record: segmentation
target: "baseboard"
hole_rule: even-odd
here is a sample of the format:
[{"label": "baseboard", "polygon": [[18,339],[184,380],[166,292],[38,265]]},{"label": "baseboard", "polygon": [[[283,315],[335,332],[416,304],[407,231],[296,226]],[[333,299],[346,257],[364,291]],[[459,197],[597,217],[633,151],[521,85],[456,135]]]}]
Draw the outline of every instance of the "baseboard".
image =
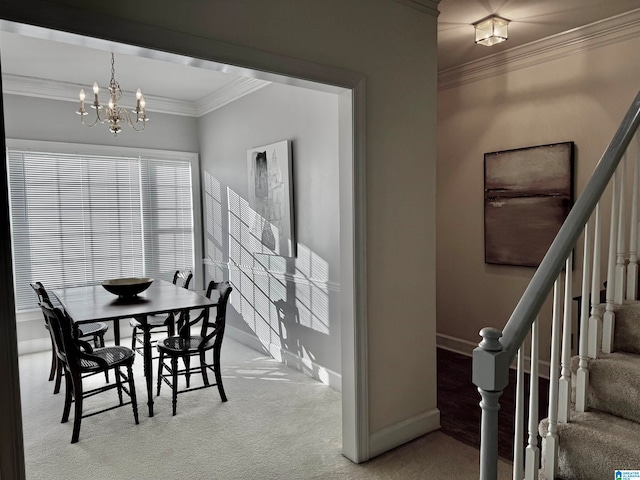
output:
[{"label": "baseboard", "polygon": [[[51,342],[49,334],[44,327],[41,316],[34,321],[30,320],[22,320],[18,325],[18,355],[24,355],[51,350]],[[120,330],[121,345],[130,346],[130,340],[132,333],[132,329],[128,322],[121,321]],[[106,343],[111,343],[113,340],[113,322],[106,322],[109,328],[104,338]],[[36,335],[27,335],[28,328],[36,328]],[[21,340],[25,337],[36,337],[29,340]]]},{"label": "baseboard", "polygon": [[45,338],[41,338],[29,340],[18,341],[18,355],[23,355],[41,352],[46,351],[51,351],[51,341],[49,335]]},{"label": "baseboard", "polygon": [[226,330],[226,334],[235,340],[255,350],[266,353],[282,363],[303,373],[340,392],[342,388],[341,374],[337,373],[300,356],[260,339],[253,334],[241,330],[227,324]]},{"label": "baseboard", "polygon": [[436,344],[438,348],[442,348],[453,352],[468,356],[472,356],[474,349],[479,345],[468,341],[447,335],[438,333],[436,335]]},{"label": "baseboard", "polygon": [[[473,351],[478,345],[468,341],[447,335],[438,333],[436,336],[436,346],[440,348],[471,357],[473,355]],[[540,360],[538,363],[539,376],[548,379],[550,378],[550,362]],[[525,372],[530,373],[530,357],[525,355]],[[512,362],[511,368],[515,370],[517,359]]]},{"label": "baseboard", "polygon": [[432,410],[400,422],[370,435],[369,444],[369,449],[370,459],[417,438],[440,428],[440,412],[437,408]]}]

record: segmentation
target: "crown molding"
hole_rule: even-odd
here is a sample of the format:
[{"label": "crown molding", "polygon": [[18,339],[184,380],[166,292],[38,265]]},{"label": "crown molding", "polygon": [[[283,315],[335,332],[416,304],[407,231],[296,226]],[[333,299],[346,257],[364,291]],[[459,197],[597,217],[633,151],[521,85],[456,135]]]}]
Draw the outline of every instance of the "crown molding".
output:
[{"label": "crown molding", "polygon": [[[200,117],[255,91],[271,83],[266,81],[249,78],[238,78],[209,95],[195,102],[179,100],[145,94],[148,112],[195,117]],[[2,74],[2,89],[5,94],[9,94],[63,101],[78,103],[78,92],[87,86],[68,82],[58,82],[40,78],[8,74]],[[127,98],[132,98],[131,107],[133,107],[135,92],[122,91]]]},{"label": "crown molding", "polygon": [[241,77],[234,80],[199,100],[196,104],[196,112],[198,117],[205,115],[244,96],[256,91],[272,83],[271,82],[252,78]]},{"label": "crown molding", "polygon": [[579,52],[612,44],[640,36],[640,8],[629,12],[574,29],[524,45],[455,67],[440,71],[438,75],[438,90],[445,90],[501,74],[544,63],[571,55]]},{"label": "crown molding", "polygon": [[396,2],[417,10],[422,12],[430,14],[436,17],[439,15],[438,5],[440,2],[440,0],[395,0]]}]

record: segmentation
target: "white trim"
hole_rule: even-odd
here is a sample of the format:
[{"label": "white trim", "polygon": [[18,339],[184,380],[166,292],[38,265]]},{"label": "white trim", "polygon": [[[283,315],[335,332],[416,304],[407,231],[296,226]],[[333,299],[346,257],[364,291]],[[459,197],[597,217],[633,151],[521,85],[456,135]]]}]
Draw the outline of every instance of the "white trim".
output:
[{"label": "white trim", "polygon": [[340,374],[315,363],[308,359],[303,358],[274,344],[265,341],[256,336],[227,324],[226,331],[227,335],[237,341],[259,352],[269,353],[268,354],[284,364],[340,392],[342,387],[342,379]]},{"label": "white trim", "polygon": [[[41,78],[8,74],[2,74],[3,93],[8,94],[78,103],[78,93],[81,88],[87,88],[87,86],[68,82],[58,82]],[[147,103],[146,110],[151,112],[194,117],[198,116],[197,103],[145,94],[145,98]],[[123,104],[127,105],[126,98],[130,98],[132,107],[135,96],[135,92],[124,91]]]},{"label": "white trim", "polygon": [[[340,238],[342,265],[341,276],[351,281],[347,286],[342,279],[341,314],[343,339],[342,344],[342,375],[350,371],[350,376],[343,384],[349,387],[342,392],[343,405],[342,426],[343,437],[342,454],[356,463],[368,460],[369,393],[367,387],[368,372],[366,322],[366,272],[365,123],[365,107],[364,76],[359,73],[223,42],[118,18],[118,28],[114,30],[112,19],[99,15],[90,22],[81,21],[84,11],[37,0],[32,0],[27,8],[23,2],[0,3],[0,18],[12,20],[1,20],[2,28],[10,28],[15,32],[37,30],[47,36],[117,47],[124,51],[179,63],[178,53],[195,65],[213,69],[216,64],[232,73],[340,94],[342,98],[354,96],[348,109],[341,103],[338,115],[348,115],[351,121],[340,125],[340,138],[353,138],[353,149],[340,155],[341,171],[351,171],[348,184],[341,174],[340,192],[341,218],[349,216],[352,229],[341,230]],[[10,389],[10,399],[0,404],[7,406],[10,418],[16,418],[17,428],[0,436],[3,444],[16,444],[15,455],[17,468],[24,470],[24,451],[21,440],[15,437],[21,433],[19,396]],[[4,344],[6,354],[16,356],[11,344],[16,333],[7,326]],[[1,298],[10,298],[13,289],[9,286],[0,290]],[[11,364],[7,368],[8,375],[17,375],[17,366]],[[349,342],[344,341],[344,332],[351,332]],[[346,418],[346,411],[356,421]],[[351,246],[348,250],[341,248],[345,245]],[[0,369],[6,365],[0,361]]]},{"label": "white trim", "polygon": [[437,17],[440,14],[437,7],[441,0],[395,0],[396,2],[407,6],[414,9]]},{"label": "white trim", "polygon": [[640,36],[640,8],[632,11],[558,34],[454,67],[438,72],[438,90],[441,91],[484,79],[562,58],[579,52],[604,46]]},{"label": "white trim", "polygon": [[210,94],[198,100],[195,104],[197,116],[200,117],[209,113],[240,98],[256,91],[272,83],[267,81],[251,78],[239,78],[231,82],[216,90]]},{"label": "white trim", "polygon": [[138,147],[129,147],[89,144],[84,144],[60,142],[6,138],[6,143],[7,147],[28,151],[33,151],[52,152],[66,154],[102,155],[117,156],[125,156],[130,157],[134,155],[147,156],[151,156],[156,159],[165,160],[178,159],[182,161],[190,161],[195,170],[199,172],[199,167],[198,154],[194,152],[189,152],[151,149]]},{"label": "white trim", "polygon": [[198,220],[202,218],[202,210],[199,157],[197,153],[191,152],[160,150],[136,147],[128,147],[70,143],[6,138],[6,148],[30,151],[52,152],[56,153],[117,156],[124,156],[128,157],[137,156],[152,158],[158,160],[173,160],[188,161],[191,166],[192,198],[194,249],[194,274],[193,285],[204,289],[204,277],[202,265],[196,260],[203,257],[203,243],[202,222]]},{"label": "white trim", "polygon": [[43,352],[48,350],[51,351],[51,341],[49,336],[46,337],[29,340],[18,341],[18,355],[24,355],[36,353]]},{"label": "white trim", "polygon": [[[461,339],[447,335],[438,333],[436,336],[436,347],[464,355],[469,357],[473,357],[473,351],[478,345],[463,339]],[[539,376],[546,379],[550,379],[550,362],[539,360],[538,364]],[[529,356],[525,355],[525,372],[530,374],[530,365],[531,361]],[[517,366],[517,358],[513,360],[510,368],[515,369]]]},{"label": "white trim", "polygon": [[370,438],[370,445],[369,452],[371,458],[397,447],[417,438],[440,428],[440,411],[436,408],[385,428],[383,430],[373,433]]},{"label": "white trim", "polygon": [[[43,325],[43,319],[42,312],[39,307],[34,309],[24,310],[16,313],[16,323],[22,323],[31,322],[37,320]],[[35,301],[35,295],[34,297],[34,303]]]},{"label": "white trim", "polygon": [[[194,117],[200,117],[260,89],[270,84],[271,82],[250,78],[238,78],[206,96],[194,102],[157,96],[145,93],[146,107],[147,112]],[[78,103],[78,92],[87,86],[69,82],[60,82],[42,78],[9,74],[2,74],[3,93],[8,94]],[[135,96],[135,92],[124,91],[123,102],[126,106],[126,98],[130,98],[132,107]]]},{"label": "white trim", "polygon": [[479,345],[468,341],[447,335],[438,333],[436,335],[436,344],[437,348],[441,348],[457,353],[468,356],[472,356],[473,350]]},{"label": "white trim", "polygon": [[341,94],[339,98],[340,164],[340,204],[341,296],[341,339],[342,359],[341,372],[343,379],[342,429],[343,455],[357,463],[367,461],[370,457],[369,416],[369,385],[367,300],[367,263],[366,138],[366,81],[364,77],[360,77],[351,92]]},{"label": "white trim", "polygon": [[[365,146],[365,80],[362,74],[249,48],[118,18],[118,28],[114,29],[110,18],[97,16],[91,23],[81,21],[83,10],[71,9],[76,15],[70,15],[68,7],[34,0],[27,6],[16,2],[0,4],[0,17],[13,21],[1,20],[2,28],[10,28],[15,32],[37,30],[46,36],[113,46],[152,58],[176,61],[176,55],[168,52],[179,52],[195,65],[213,68],[217,64],[242,77],[248,70],[256,78],[353,96],[352,103],[348,109],[339,108],[340,115],[347,111],[352,122],[340,126],[340,138],[353,137],[353,148],[340,157],[343,171],[351,171],[348,184],[341,175],[340,191],[341,217],[349,217],[350,229],[341,229],[341,246],[350,245],[349,251],[341,250],[342,263],[341,274],[350,281],[348,285],[342,280],[341,310],[342,330],[342,376],[348,370],[352,375],[344,382],[342,423],[343,437],[342,454],[356,463],[368,460],[369,437],[368,433],[369,411],[366,306],[366,221],[367,213],[365,191],[366,171]],[[24,471],[24,452],[21,446],[21,424],[0,437],[3,444],[20,445],[15,451],[15,471]],[[19,386],[17,380],[6,403],[9,418],[20,418],[19,395],[13,393]],[[10,359],[15,356],[15,334],[13,328],[6,329],[2,344]],[[9,364],[6,368],[7,376],[17,375],[17,365]],[[12,288],[6,287],[0,294],[3,298],[12,296]],[[344,341],[344,333],[349,332],[349,341]]]}]

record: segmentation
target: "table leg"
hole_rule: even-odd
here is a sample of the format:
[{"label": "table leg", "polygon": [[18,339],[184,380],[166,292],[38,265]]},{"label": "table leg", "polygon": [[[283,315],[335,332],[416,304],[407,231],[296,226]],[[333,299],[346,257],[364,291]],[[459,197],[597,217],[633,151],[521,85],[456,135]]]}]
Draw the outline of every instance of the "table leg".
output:
[{"label": "table leg", "polygon": [[[146,328],[143,328],[143,347],[144,369],[147,390],[149,417],[154,417],[153,406],[153,396],[152,391],[153,375],[152,360],[151,337],[150,329]],[[147,317],[145,316],[140,319],[142,324],[146,326]]]},{"label": "table leg", "polygon": [[120,319],[116,319],[113,323],[114,341],[115,345],[120,345]]}]

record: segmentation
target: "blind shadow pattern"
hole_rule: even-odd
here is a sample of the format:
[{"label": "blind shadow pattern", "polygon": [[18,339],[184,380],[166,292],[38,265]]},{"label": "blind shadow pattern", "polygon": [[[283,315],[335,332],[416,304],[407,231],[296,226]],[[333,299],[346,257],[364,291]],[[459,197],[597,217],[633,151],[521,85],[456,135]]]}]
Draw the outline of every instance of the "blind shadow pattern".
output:
[{"label": "blind shadow pattern", "polygon": [[234,287],[230,302],[245,324],[274,358],[289,363],[295,358],[300,363],[296,366],[326,381],[327,376],[317,364],[316,346],[326,340],[317,337],[326,337],[330,336],[330,292],[328,263],[303,244],[297,243],[297,257],[285,257],[273,254],[264,245],[253,229],[258,214],[245,199],[229,187],[223,188],[218,180],[206,171],[203,178],[205,199],[207,273],[216,280],[229,278]]}]

